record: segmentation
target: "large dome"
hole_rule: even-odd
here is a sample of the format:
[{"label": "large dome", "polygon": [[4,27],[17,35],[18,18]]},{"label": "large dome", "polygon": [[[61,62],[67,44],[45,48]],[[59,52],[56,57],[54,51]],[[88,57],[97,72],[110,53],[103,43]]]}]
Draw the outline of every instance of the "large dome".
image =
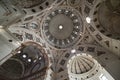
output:
[{"label": "large dome", "polygon": [[57,48],[65,48],[71,46],[75,43],[77,42],[75,41],[79,41],[79,40],[82,36],[83,30],[84,32],[83,23],[80,15],[74,8],[68,7],[58,7],[60,8],[56,8],[50,11],[45,17],[43,21],[42,28],[43,35],[46,41],[51,45]]}]

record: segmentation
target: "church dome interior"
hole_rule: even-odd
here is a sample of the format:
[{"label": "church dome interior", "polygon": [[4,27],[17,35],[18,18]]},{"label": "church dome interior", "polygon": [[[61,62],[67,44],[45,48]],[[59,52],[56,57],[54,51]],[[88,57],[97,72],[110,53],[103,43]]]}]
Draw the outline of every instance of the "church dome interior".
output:
[{"label": "church dome interior", "polygon": [[120,0],[0,0],[0,58],[0,80],[120,80],[120,23],[119,25],[120,17]]},{"label": "church dome interior", "polygon": [[70,72],[76,74],[81,74],[85,73],[89,71],[93,68],[94,64],[95,64],[94,61],[90,60],[86,55],[84,56],[83,54],[82,56],[78,56],[74,58],[72,58],[72,59],[69,63],[68,67],[70,67]]}]

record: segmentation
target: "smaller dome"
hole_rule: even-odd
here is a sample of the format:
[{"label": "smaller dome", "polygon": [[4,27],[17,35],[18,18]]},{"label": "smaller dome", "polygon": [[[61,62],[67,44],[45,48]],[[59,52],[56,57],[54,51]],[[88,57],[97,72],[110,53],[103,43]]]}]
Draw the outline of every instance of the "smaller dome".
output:
[{"label": "smaller dome", "polygon": [[77,74],[81,74],[85,73],[89,71],[93,68],[95,63],[94,64],[94,60],[90,57],[86,55],[76,55],[78,56],[74,56],[69,62],[68,67],[69,65],[68,69],[70,73]]},{"label": "smaller dome", "polygon": [[69,77],[70,80],[76,80],[74,79],[79,80],[85,80],[94,76],[93,74],[98,74],[98,73],[100,69],[101,68],[99,64],[91,55],[83,53],[78,53],[80,54],[77,54],[71,57],[71,59],[69,60],[67,65]]}]

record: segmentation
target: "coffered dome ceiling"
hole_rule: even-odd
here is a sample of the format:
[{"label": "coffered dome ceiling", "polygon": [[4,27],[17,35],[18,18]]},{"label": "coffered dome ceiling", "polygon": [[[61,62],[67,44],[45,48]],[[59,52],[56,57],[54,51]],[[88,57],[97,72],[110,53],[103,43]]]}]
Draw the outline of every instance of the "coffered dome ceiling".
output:
[{"label": "coffered dome ceiling", "polygon": [[64,48],[69,47],[73,45],[79,41],[83,36],[84,29],[84,25],[82,20],[82,16],[73,8],[69,7],[60,7],[49,11],[46,15],[43,20],[42,27],[42,32],[43,36],[47,42],[49,44],[56,48]]}]

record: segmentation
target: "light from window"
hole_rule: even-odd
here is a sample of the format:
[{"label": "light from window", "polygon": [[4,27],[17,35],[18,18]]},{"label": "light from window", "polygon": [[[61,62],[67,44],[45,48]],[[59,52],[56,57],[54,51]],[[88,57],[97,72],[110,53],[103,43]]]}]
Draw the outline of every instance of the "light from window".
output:
[{"label": "light from window", "polygon": [[90,17],[86,17],[86,19],[87,23],[91,23],[91,18]]},{"label": "light from window", "polygon": [[74,49],[70,51],[72,52],[70,53],[76,53],[76,50]]},{"label": "light from window", "polygon": [[0,24],[0,28],[3,28],[2,24],[1,26]]},{"label": "light from window", "polygon": [[102,74],[99,76],[100,80],[109,80],[105,77],[107,76],[105,76]]}]

